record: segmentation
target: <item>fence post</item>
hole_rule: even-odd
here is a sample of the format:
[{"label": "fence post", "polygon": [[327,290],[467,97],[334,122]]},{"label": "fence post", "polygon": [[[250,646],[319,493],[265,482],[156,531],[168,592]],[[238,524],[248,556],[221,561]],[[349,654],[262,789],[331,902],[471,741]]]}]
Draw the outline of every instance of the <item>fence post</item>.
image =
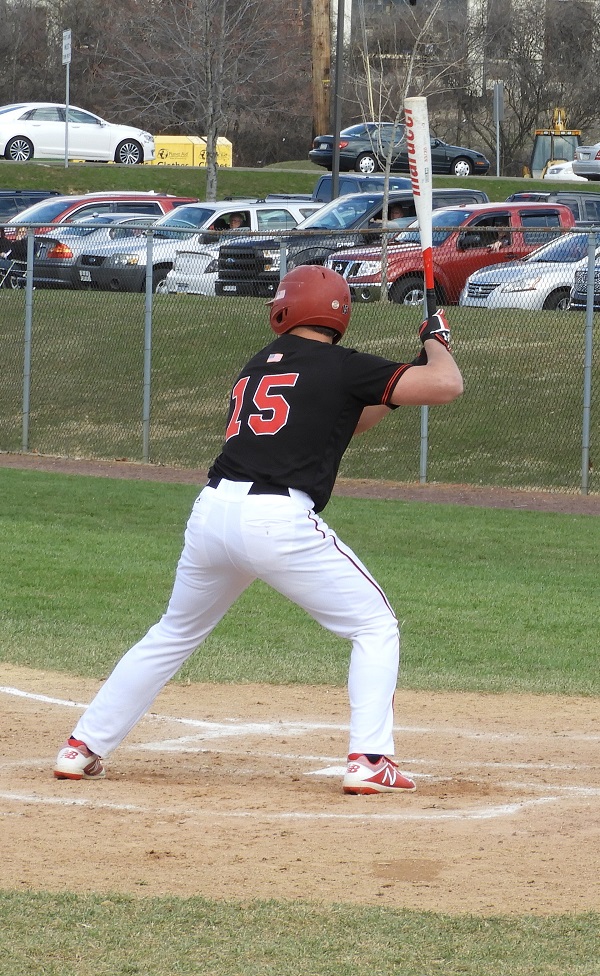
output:
[{"label": "fence post", "polygon": [[25,311],[24,360],[23,391],[23,398],[22,407],[23,411],[22,434],[22,451],[27,453],[29,446],[30,393],[31,367],[31,353],[33,306],[33,274],[35,231],[34,227],[29,227],[27,233],[27,257]]},{"label": "fence post", "polygon": [[287,245],[284,241],[280,241],[280,280],[286,275],[287,271]]},{"label": "fence post", "polygon": [[582,420],[582,456],[581,489],[582,494],[588,494],[589,478],[590,432],[591,398],[594,300],[595,288],[595,264],[596,232],[590,232],[588,239],[587,283],[584,361],[583,415]]},{"label": "fence post", "polygon": [[151,401],[151,369],[152,335],[153,289],[153,228],[149,227],[146,232],[147,239],[146,260],[145,295],[145,320],[143,370],[143,431],[142,458],[144,463],[148,463],[150,455],[150,423]]}]

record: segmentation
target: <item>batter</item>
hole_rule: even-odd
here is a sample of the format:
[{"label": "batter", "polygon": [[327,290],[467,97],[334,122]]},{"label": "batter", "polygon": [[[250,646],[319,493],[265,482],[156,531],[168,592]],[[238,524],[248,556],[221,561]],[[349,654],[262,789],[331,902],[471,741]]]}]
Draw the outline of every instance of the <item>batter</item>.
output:
[{"label": "batter", "polygon": [[449,350],[449,329],[442,310],[422,324],[422,351],[412,363],[399,363],[338,345],[349,324],[351,311],[348,284],[334,271],[318,266],[300,266],[283,277],[270,309],[270,324],[277,337],[245,365],[233,385],[223,448],[208,472],[208,482],[193,505],[169,603],[163,617],[120,660],[59,752],[53,774],[61,780],[104,777],[103,759],[110,755],[149,708],[157,695],[211,632],[241,593],[258,577],[298,605],[326,628],[351,642],[349,673],[350,733],[343,792],[354,794],[415,791],[415,783],[393,762],[393,701],[399,665],[399,631],[397,619],[382,589],[354,553],[319,516],[332,492],[341,459],[352,437],[372,427],[397,406],[447,403],[462,394],[462,376]]}]

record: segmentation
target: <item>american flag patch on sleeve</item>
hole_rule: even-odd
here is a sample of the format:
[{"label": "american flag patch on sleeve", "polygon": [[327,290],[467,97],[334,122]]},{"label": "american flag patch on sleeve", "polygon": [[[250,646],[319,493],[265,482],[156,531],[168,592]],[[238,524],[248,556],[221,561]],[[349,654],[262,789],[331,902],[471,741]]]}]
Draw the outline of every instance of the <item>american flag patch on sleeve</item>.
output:
[{"label": "american flag patch on sleeve", "polygon": [[268,356],[267,362],[270,363],[277,362],[281,361],[283,357],[283,353],[279,352],[280,353],[273,353]]}]

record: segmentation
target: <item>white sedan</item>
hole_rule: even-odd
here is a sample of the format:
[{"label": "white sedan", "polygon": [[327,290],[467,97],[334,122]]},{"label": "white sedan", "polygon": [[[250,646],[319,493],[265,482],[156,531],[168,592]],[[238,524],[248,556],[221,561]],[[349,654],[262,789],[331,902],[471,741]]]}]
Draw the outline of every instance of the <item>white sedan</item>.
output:
[{"label": "white sedan", "polygon": [[21,162],[37,158],[64,159],[66,144],[69,158],[87,161],[111,161],[122,164],[139,164],[153,160],[155,155],[154,138],[150,133],[132,126],[110,123],[86,110],[70,105],[67,114],[65,104],[30,102],[0,106],[0,154],[10,161]]},{"label": "white sedan", "polygon": [[[576,271],[587,266],[588,233],[569,233],[542,246],[521,260],[492,266],[472,273],[467,280],[460,296],[459,305],[464,306],[488,308],[515,308],[525,310],[565,310],[569,308],[569,297]],[[599,245],[595,253],[600,254]]]},{"label": "white sedan", "polygon": [[183,250],[177,251],[172,268],[163,280],[159,282],[156,289],[157,293],[170,294],[178,293],[211,296],[215,296],[215,283],[218,271],[218,261],[219,245],[205,245],[202,250],[197,252]]},{"label": "white sedan", "polygon": [[586,177],[578,176],[573,172],[573,161],[563,161],[551,164],[543,176],[544,179],[553,180],[564,180],[574,182],[587,182]]}]

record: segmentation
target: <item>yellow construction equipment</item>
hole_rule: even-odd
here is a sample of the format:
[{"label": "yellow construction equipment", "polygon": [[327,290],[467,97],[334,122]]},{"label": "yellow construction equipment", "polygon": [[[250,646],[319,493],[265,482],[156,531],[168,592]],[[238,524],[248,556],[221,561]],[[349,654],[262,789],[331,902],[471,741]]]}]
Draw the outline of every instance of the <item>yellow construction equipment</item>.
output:
[{"label": "yellow construction equipment", "polygon": [[550,165],[558,162],[571,161],[575,158],[576,149],[581,143],[581,130],[566,128],[566,112],[563,107],[553,109],[552,124],[549,128],[535,130],[535,137],[529,167],[523,167],[523,177],[542,178]]}]

